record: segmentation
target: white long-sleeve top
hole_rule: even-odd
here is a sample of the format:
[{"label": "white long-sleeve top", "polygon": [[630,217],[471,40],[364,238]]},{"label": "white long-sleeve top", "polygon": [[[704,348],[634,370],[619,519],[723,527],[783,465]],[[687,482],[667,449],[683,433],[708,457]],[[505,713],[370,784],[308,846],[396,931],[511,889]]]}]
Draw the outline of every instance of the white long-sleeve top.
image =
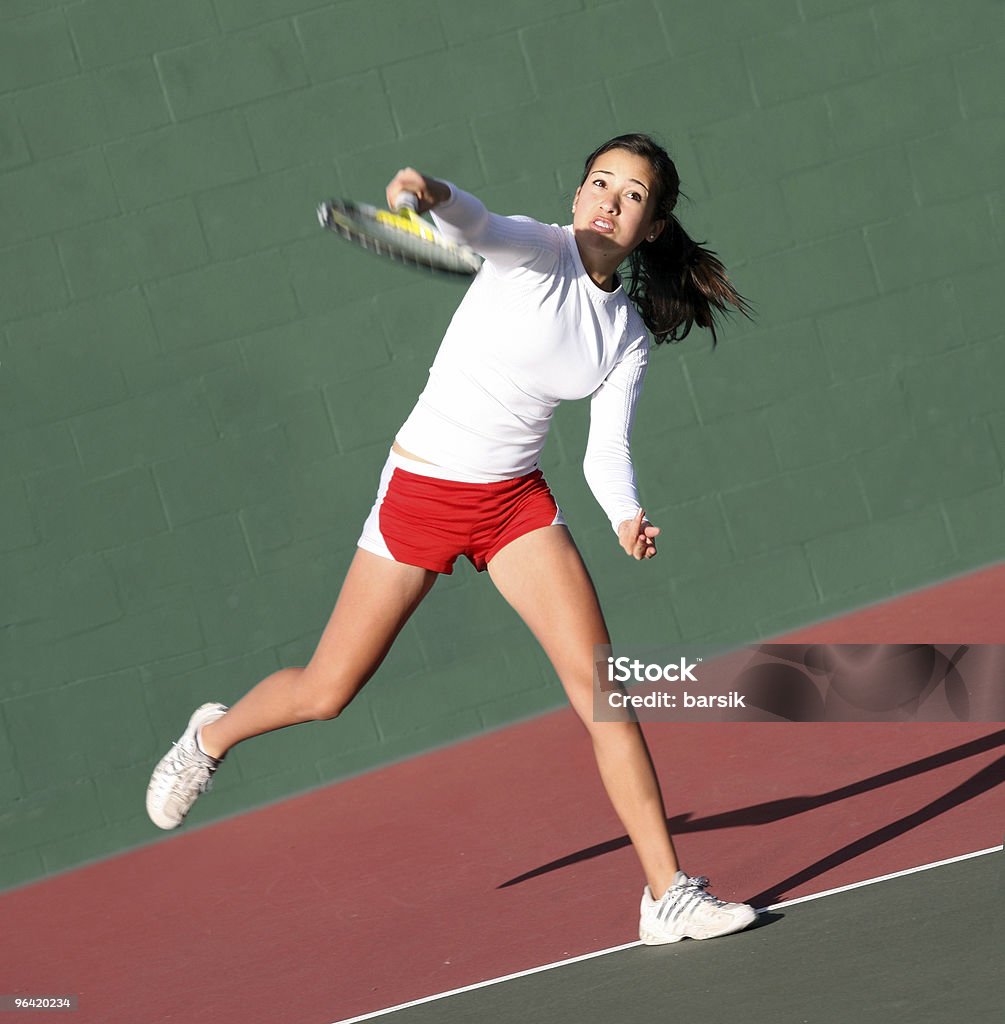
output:
[{"label": "white long-sleeve top", "polygon": [[648,361],[649,338],[641,318],[621,286],[608,293],[597,286],[584,268],[571,227],[543,224],[525,217],[503,217],[489,212],[479,199],[451,185],[451,199],[433,210],[434,221],[445,236],[471,247],[486,259],[453,317],[429,372],[428,383],[396,438],[401,447],[430,462],[476,479],[503,480],[536,470],[555,408],[563,400],[591,397],[591,421],[584,463],[584,478],[615,529],[640,509],[629,439]]}]

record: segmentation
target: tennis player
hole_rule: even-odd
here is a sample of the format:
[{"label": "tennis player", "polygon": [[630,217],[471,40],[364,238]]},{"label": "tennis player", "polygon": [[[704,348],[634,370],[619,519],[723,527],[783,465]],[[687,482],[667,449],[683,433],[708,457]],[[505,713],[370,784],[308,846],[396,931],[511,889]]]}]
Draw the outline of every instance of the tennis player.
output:
[{"label": "tennis player", "polygon": [[610,640],[592,581],[538,465],[554,410],[561,400],[591,398],[591,419],[584,465],[585,477],[626,555],[641,562],[656,557],[659,531],[640,506],[629,441],[653,337],[657,343],[681,339],[696,324],[715,332],[715,313],[747,307],[713,254],[692,241],[673,214],[679,193],[679,175],[667,152],[646,135],[634,134],[612,138],[588,157],[568,227],[491,214],[479,200],[450,184],[406,167],[386,187],[390,209],[402,191],[413,192],[445,236],[472,247],[485,261],[450,323],[417,403],[396,437],[380,478],[377,495],[328,625],[308,666],[274,672],[230,708],[212,702],[195,710],[183,735],[156,767],[148,788],[147,810],[154,823],[165,830],[179,826],[231,747],[252,737],[297,723],[335,719],[376,671],[400,630],[435,583],[462,554],[488,575],[544,648],[591,739],[604,786],[636,850],[647,882],[641,902],[640,938],[650,944],[715,937],[743,929],[756,918],[751,906],[721,901],[707,891],[708,880],[680,870],[654,769],[637,721],[593,722],[593,648]]}]

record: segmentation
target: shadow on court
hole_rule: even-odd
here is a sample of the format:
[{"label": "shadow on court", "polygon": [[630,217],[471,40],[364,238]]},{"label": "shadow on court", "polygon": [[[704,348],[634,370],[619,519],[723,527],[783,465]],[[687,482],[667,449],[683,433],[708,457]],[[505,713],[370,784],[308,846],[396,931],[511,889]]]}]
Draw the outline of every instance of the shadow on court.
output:
[{"label": "shadow on court", "polygon": [[[688,812],[667,820],[672,834],[681,835],[727,828],[765,825],[882,788],[1005,746],[1004,729],[977,739],[814,796],[788,797],[693,820]],[[758,907],[770,905],[782,894],[957,807],[1005,783],[1005,759],[1004,755],[966,780],[912,813],[873,831],[745,899]],[[630,845],[629,837],[621,836],[583,849],[530,870],[500,884],[497,888],[504,889],[579,863],[614,852]]]}]

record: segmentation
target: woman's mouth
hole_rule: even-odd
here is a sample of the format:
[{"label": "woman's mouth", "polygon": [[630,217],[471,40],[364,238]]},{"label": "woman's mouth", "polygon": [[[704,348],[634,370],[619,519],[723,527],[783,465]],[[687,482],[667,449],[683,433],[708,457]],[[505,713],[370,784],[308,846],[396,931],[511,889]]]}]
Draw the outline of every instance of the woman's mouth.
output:
[{"label": "woman's mouth", "polygon": [[614,228],[613,222],[605,218],[598,217],[593,219],[591,223],[594,228],[600,232],[605,233],[609,233],[613,232]]}]

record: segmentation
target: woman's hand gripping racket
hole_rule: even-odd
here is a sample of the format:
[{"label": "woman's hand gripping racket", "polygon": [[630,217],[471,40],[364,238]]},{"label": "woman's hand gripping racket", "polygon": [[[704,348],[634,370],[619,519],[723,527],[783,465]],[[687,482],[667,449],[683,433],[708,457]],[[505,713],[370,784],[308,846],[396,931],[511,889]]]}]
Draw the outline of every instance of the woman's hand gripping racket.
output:
[{"label": "woman's hand gripping racket", "polygon": [[320,224],[353,242],[377,254],[404,264],[450,275],[473,276],[481,265],[483,259],[468,247],[449,241],[418,214],[419,200],[414,193],[403,191],[397,194],[395,211],[383,210],[367,204],[335,199],[320,204],[317,210]]}]

